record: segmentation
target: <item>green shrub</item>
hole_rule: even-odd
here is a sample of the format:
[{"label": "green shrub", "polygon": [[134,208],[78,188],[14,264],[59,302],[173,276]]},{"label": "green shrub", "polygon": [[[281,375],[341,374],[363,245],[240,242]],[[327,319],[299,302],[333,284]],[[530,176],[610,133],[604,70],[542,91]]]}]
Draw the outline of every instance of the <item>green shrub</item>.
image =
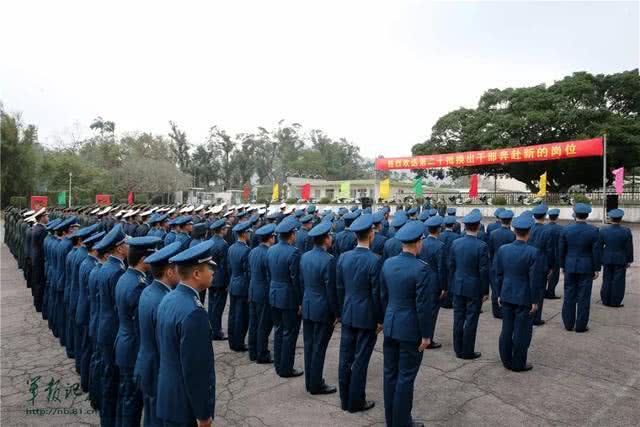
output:
[{"label": "green shrub", "polygon": [[573,198],[574,203],[585,203],[590,204],[591,202],[591,200],[583,194],[574,194],[570,197]]},{"label": "green shrub", "polygon": [[507,203],[507,201],[505,197],[503,196],[496,196],[492,198],[492,204],[495,205],[506,205]]},{"label": "green shrub", "polygon": [[296,198],[288,198],[287,200],[286,198],[286,203],[289,204],[296,204],[298,199]]},{"label": "green shrub", "polygon": [[331,199],[327,197],[324,197],[319,200],[320,205],[321,204],[327,204],[331,203]]}]

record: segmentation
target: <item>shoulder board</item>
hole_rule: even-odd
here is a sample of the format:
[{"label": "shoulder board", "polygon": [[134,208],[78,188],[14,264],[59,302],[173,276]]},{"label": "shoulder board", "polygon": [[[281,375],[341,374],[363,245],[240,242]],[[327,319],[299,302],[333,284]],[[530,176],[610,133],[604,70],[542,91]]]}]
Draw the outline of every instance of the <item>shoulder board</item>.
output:
[{"label": "shoulder board", "polygon": [[416,258],[419,262],[425,265],[429,266],[429,264],[425,261],[419,258]]},{"label": "shoulder board", "polygon": [[197,296],[194,296],[194,301],[198,307],[204,309],[204,307],[200,300]]}]

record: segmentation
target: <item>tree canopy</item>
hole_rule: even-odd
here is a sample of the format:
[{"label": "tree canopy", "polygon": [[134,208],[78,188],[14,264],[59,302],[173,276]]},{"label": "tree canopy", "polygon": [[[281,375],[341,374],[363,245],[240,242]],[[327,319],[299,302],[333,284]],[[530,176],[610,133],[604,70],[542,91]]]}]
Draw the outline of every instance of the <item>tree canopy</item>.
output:
[{"label": "tree canopy", "polygon": [[[432,128],[431,138],[412,147],[413,155],[439,154],[453,152],[494,149],[588,138],[607,134],[607,170],[623,166],[630,168],[640,166],[640,77],[636,69],[609,75],[593,75],[586,72],[577,72],[549,86],[542,85],[522,88],[492,89],[485,92],[479,100],[477,108],[460,108],[441,117]],[[579,184],[594,189],[601,185],[601,174],[593,172],[602,169],[600,157],[529,163],[519,163],[452,169],[449,173],[454,177],[476,173],[485,174],[505,174],[525,183],[533,191],[537,190],[539,176],[547,171],[549,191],[565,191],[571,186]],[[442,171],[428,171],[436,175]]]}]

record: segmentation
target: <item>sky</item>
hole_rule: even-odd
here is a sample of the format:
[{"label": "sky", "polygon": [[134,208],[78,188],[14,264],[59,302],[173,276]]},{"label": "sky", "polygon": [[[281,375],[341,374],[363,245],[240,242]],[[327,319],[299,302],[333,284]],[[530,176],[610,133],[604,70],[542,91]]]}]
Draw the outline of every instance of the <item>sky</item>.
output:
[{"label": "sky", "polygon": [[512,2],[340,1],[171,1],[3,1],[0,31],[0,99],[6,110],[21,113],[24,121],[38,126],[40,141],[50,146],[90,134],[88,126],[97,115],[116,122],[117,133],[146,131],[167,135],[171,119],[187,132],[190,143],[204,143],[210,127],[216,124],[231,133],[255,131],[258,126],[274,128],[281,119],[302,124],[306,130],[321,129],[334,138],[344,137],[359,146],[364,157],[409,155],[412,146],[425,140],[439,117],[459,107],[474,107],[486,89],[550,84],[577,71],[612,73],[637,68],[640,55],[640,2]]}]

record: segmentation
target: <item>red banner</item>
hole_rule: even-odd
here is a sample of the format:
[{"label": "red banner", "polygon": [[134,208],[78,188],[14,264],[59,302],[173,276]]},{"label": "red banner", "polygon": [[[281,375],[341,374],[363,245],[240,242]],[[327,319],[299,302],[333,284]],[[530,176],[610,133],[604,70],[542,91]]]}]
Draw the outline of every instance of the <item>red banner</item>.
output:
[{"label": "red banner", "polygon": [[95,202],[100,206],[105,206],[110,205],[110,195],[104,194],[97,194],[95,198]]},{"label": "red banner", "polygon": [[44,196],[31,196],[31,209],[36,211],[43,207],[47,207],[48,199],[48,197]]},{"label": "red banner", "polygon": [[128,199],[127,197],[128,203],[129,205],[133,205],[135,199],[133,191],[128,193]]},{"label": "red banner", "polygon": [[249,200],[250,194],[250,188],[248,184],[245,184],[243,188],[243,190],[242,197],[245,202]]},{"label": "red banner", "polygon": [[304,184],[301,189],[301,198],[305,200],[310,200],[311,198],[311,186],[308,182],[307,184]]},{"label": "red banner", "polygon": [[476,198],[478,195],[478,175],[476,174],[472,174],[474,175],[471,175],[470,185],[469,196],[471,198]]},{"label": "red banner", "polygon": [[584,157],[603,156],[602,137],[591,139],[552,143],[539,145],[504,148],[493,150],[476,151],[397,158],[382,158],[376,159],[375,170],[409,169],[428,169],[457,167],[480,166],[505,163],[545,161],[552,160]]}]

